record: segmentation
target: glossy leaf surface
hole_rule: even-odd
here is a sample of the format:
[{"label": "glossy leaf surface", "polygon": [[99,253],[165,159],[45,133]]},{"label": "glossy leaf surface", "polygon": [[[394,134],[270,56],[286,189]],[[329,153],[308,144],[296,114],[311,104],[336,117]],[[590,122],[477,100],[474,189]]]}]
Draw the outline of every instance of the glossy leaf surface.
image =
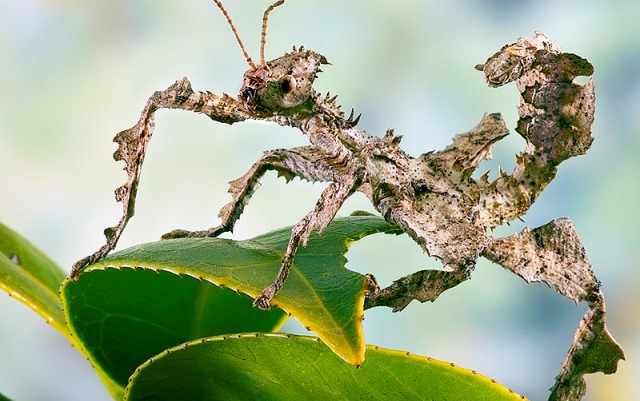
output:
[{"label": "glossy leaf surface", "polygon": [[[262,289],[272,283],[275,278],[290,235],[290,227],[277,230],[248,240],[238,241],[215,238],[192,238],[169,240],[139,245],[114,254],[86,268],[76,283],[68,283],[64,290],[71,316],[78,316],[79,308],[74,305],[74,298],[82,302],[82,297],[105,293],[129,299],[132,304],[153,304],[145,300],[146,291],[139,288],[153,288],[145,284],[136,284],[126,288],[122,286],[124,279],[118,278],[120,268],[123,272],[146,269],[165,272],[176,283],[194,280],[198,286],[224,286],[255,297]],[[366,289],[366,276],[345,269],[345,254],[350,243],[367,235],[379,232],[396,232],[382,218],[370,216],[338,218],[321,235],[312,234],[308,245],[297,252],[291,272],[283,288],[273,300],[271,304],[286,311],[319,336],[331,349],[351,364],[358,365],[364,358],[364,340],[361,320],[364,316],[363,303]],[[98,271],[111,271],[114,276],[107,284],[96,287],[99,280],[92,278],[89,289],[84,283]],[[189,304],[174,308],[170,315],[191,313]],[[72,323],[76,331],[84,330],[75,318]],[[168,288],[164,290],[167,296],[174,290]],[[244,330],[244,331],[261,331],[265,329]],[[105,296],[100,303],[109,301]]]},{"label": "glossy leaf surface", "polygon": [[59,287],[66,275],[62,269],[32,244],[17,233],[4,225],[0,223],[0,289],[6,291],[9,295],[23,303],[39,314],[50,324],[68,337],[69,333],[64,323],[64,317],[58,294]]},{"label": "glossy leaf surface", "polygon": [[452,364],[406,353],[367,346],[367,360],[357,369],[343,362],[313,337],[305,337],[280,334],[246,334],[241,336],[215,337],[182,345],[160,355],[145,363],[133,377],[125,399],[129,401],[153,400],[160,401],[198,400],[203,401],[226,400],[369,400],[509,401],[522,400],[521,396],[487,378],[469,370],[457,367]]},{"label": "glossy leaf surface", "polygon": [[75,335],[82,342],[91,361],[102,372],[123,387],[136,367],[155,354],[183,342],[214,335],[241,332],[250,330],[271,331],[281,324],[285,316],[279,309],[266,312],[253,308],[249,297],[187,276],[179,276],[167,271],[125,268],[121,270],[114,269],[96,270],[81,274],[77,282],[67,281],[62,290],[69,322]]}]

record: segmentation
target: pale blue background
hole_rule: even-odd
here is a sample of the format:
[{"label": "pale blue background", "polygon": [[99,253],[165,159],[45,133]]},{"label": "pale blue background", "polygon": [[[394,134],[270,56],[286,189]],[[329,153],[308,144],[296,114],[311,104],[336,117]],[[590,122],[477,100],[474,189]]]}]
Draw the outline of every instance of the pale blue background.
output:
[{"label": "pale blue background", "polygon": [[[473,66],[520,36],[542,30],[565,49],[586,57],[595,65],[598,103],[593,146],[587,156],[564,162],[557,177],[525,218],[533,228],[560,216],[569,216],[578,227],[607,297],[609,328],[627,351],[617,376],[588,375],[588,400],[640,400],[640,275],[638,271],[638,206],[640,71],[640,1],[449,1],[291,0],[272,14],[267,47],[268,58],[275,58],[297,43],[325,54],[334,65],[325,67],[315,87],[339,95],[339,103],[363,113],[360,125],[378,136],[391,126],[404,135],[403,147],[413,155],[447,146],[452,135],[475,126],[484,112],[503,112],[510,128],[515,126],[516,88],[488,89]],[[92,0],[0,0],[0,220],[22,233],[65,267],[102,245],[102,229],[118,221],[120,209],[111,192],[126,179],[121,166],[111,160],[113,134],[134,124],[148,96],[186,75],[197,89],[236,94],[247,67],[225,22],[212,1]],[[545,399],[586,306],[576,306],[544,285],[525,285],[520,279],[485,261],[479,264],[474,279],[443,295],[435,304],[413,304],[400,315],[383,309],[367,311],[365,326],[366,342],[451,361],[494,378],[534,400]],[[153,240],[173,228],[201,229],[215,224],[218,209],[228,201],[227,182],[241,175],[265,149],[303,145],[307,140],[295,130],[255,122],[226,126],[197,115],[176,111],[160,111],[139,193],[137,213],[122,239],[120,248]],[[37,315],[7,296],[0,296],[0,392],[17,400],[110,400],[88,363]],[[323,186],[297,181],[288,185],[269,174],[239,223],[233,238],[243,238],[297,222],[314,204]],[[349,268],[375,274],[384,285],[404,274],[437,264],[405,237],[374,237],[353,245]],[[228,0],[226,4],[257,63],[261,15],[268,1]],[[514,156],[524,145],[516,133],[496,146],[494,161],[481,167],[512,169]],[[372,209],[360,194],[343,206],[342,215],[357,209]],[[522,223],[496,231],[499,236],[520,230]],[[304,332],[294,321],[284,330]]]}]

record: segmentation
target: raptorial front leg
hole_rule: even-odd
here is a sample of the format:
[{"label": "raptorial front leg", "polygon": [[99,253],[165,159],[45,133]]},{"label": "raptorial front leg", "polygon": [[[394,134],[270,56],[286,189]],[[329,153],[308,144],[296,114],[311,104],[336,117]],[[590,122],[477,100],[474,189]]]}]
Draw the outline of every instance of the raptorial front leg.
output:
[{"label": "raptorial front leg", "polygon": [[127,223],[134,214],[136,195],[142,166],[148,145],[154,130],[154,114],[159,109],[180,109],[205,114],[214,120],[230,124],[235,122],[242,121],[251,117],[244,106],[228,95],[218,96],[208,92],[194,92],[188,79],[184,78],[175,83],[165,90],[155,92],[148,100],[138,122],[132,128],[122,131],[115,136],[114,140],[119,146],[113,157],[117,161],[125,161],[124,169],[128,176],[127,182],[115,190],[116,201],[123,203],[123,215],[117,224],[104,230],[106,242],[99,250],[75,263],[72,267],[70,278],[75,279],[84,267],[105,257],[116,245]]},{"label": "raptorial front leg", "polygon": [[320,181],[324,182],[335,181],[333,170],[322,157],[319,151],[313,146],[307,146],[290,149],[278,149],[265,152],[259,160],[255,162],[246,174],[230,183],[229,192],[232,196],[232,200],[220,210],[219,215],[221,222],[218,226],[205,230],[200,231],[174,230],[162,236],[163,239],[180,238],[214,237],[226,232],[231,232],[250,199],[260,185],[261,179],[265,173],[271,170],[277,172],[279,176],[283,176],[288,181],[296,177],[313,182]]},{"label": "raptorial front leg", "polygon": [[333,183],[324,190],[313,211],[308,214],[298,223],[293,227],[290,239],[282,261],[281,267],[273,284],[264,289],[252,303],[262,309],[269,309],[271,300],[282,287],[291,269],[296,252],[301,242],[305,247],[310,235],[314,228],[317,228],[320,233],[329,225],[346,199],[356,190],[359,182],[355,179],[348,181]]}]

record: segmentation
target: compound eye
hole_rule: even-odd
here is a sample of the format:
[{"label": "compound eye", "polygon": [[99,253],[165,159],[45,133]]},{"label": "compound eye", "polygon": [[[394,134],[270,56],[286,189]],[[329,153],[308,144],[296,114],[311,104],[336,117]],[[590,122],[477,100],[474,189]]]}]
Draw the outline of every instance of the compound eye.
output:
[{"label": "compound eye", "polygon": [[296,88],[296,80],[290,75],[285,75],[280,82],[280,84],[281,88],[284,94],[288,94]]}]

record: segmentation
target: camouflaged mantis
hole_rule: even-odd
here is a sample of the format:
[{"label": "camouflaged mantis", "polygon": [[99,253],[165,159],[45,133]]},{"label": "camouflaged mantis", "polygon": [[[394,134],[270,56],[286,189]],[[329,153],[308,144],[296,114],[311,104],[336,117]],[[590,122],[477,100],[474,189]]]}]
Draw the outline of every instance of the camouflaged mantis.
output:
[{"label": "camouflaged mantis", "polygon": [[229,124],[250,119],[268,121],[297,128],[309,138],[310,146],[266,151],[246,174],[230,183],[231,202],[220,210],[220,225],[197,233],[177,229],[162,238],[215,236],[231,231],[266,172],[272,170],[290,180],[295,177],[327,184],[314,209],[294,226],[277,278],[255,299],[254,306],[269,308],[271,299],[285,283],[299,245],[305,245],[313,229],[326,229],[346,199],[357,191],[364,193],[385,219],[405,232],[429,254],[442,262],[443,270],[424,270],[405,276],[386,288],[378,289],[374,279],[364,307],[388,306],[399,312],[413,300],[433,301],[444,291],[470,278],[480,255],[504,267],[526,280],[543,282],[575,302],[586,301],[590,308],[583,318],[549,399],[556,400],[579,400],[587,389],[582,375],[598,371],[613,373],[624,353],[606,329],[604,297],[576,230],[569,220],[562,218],[502,239],[489,235],[490,229],[524,215],[557,172],[558,165],[566,159],[586,153],[592,143],[591,130],[595,108],[594,83],[592,79],[581,85],[574,82],[575,77],[593,75],[593,67],[586,59],[563,51],[540,32],[504,47],[476,68],[484,72],[488,86],[495,87],[514,82],[521,93],[517,131],[527,142],[526,149],[516,157],[516,168],[509,174],[503,171],[491,182],[486,174],[477,179],[471,177],[480,162],[490,157],[493,144],[510,133],[500,114],[486,114],[474,128],[453,138],[453,143],[443,150],[411,157],[399,147],[401,137],[389,130],[383,137],[372,136],[357,127],[359,117],[345,116],[333,97],[319,95],[312,86],[326,57],[302,47],[269,62],[264,61],[264,35],[268,13],[285,1],[275,2],[264,14],[260,65],[253,64],[220,2],[214,0],[228,19],[250,67],[237,98],[193,91],[187,77],[150,97],[136,125],[114,137],[119,146],[114,159],[124,161],[129,180],[116,190],[116,200],[123,203],[123,216],[116,226],[104,230],[108,241],[100,250],[74,264],[72,278],[77,276],[85,266],[105,256],[115,246],[128,220],[132,217],[141,168],[154,125],[154,112],[160,108],[179,109],[205,114],[213,120]]}]

